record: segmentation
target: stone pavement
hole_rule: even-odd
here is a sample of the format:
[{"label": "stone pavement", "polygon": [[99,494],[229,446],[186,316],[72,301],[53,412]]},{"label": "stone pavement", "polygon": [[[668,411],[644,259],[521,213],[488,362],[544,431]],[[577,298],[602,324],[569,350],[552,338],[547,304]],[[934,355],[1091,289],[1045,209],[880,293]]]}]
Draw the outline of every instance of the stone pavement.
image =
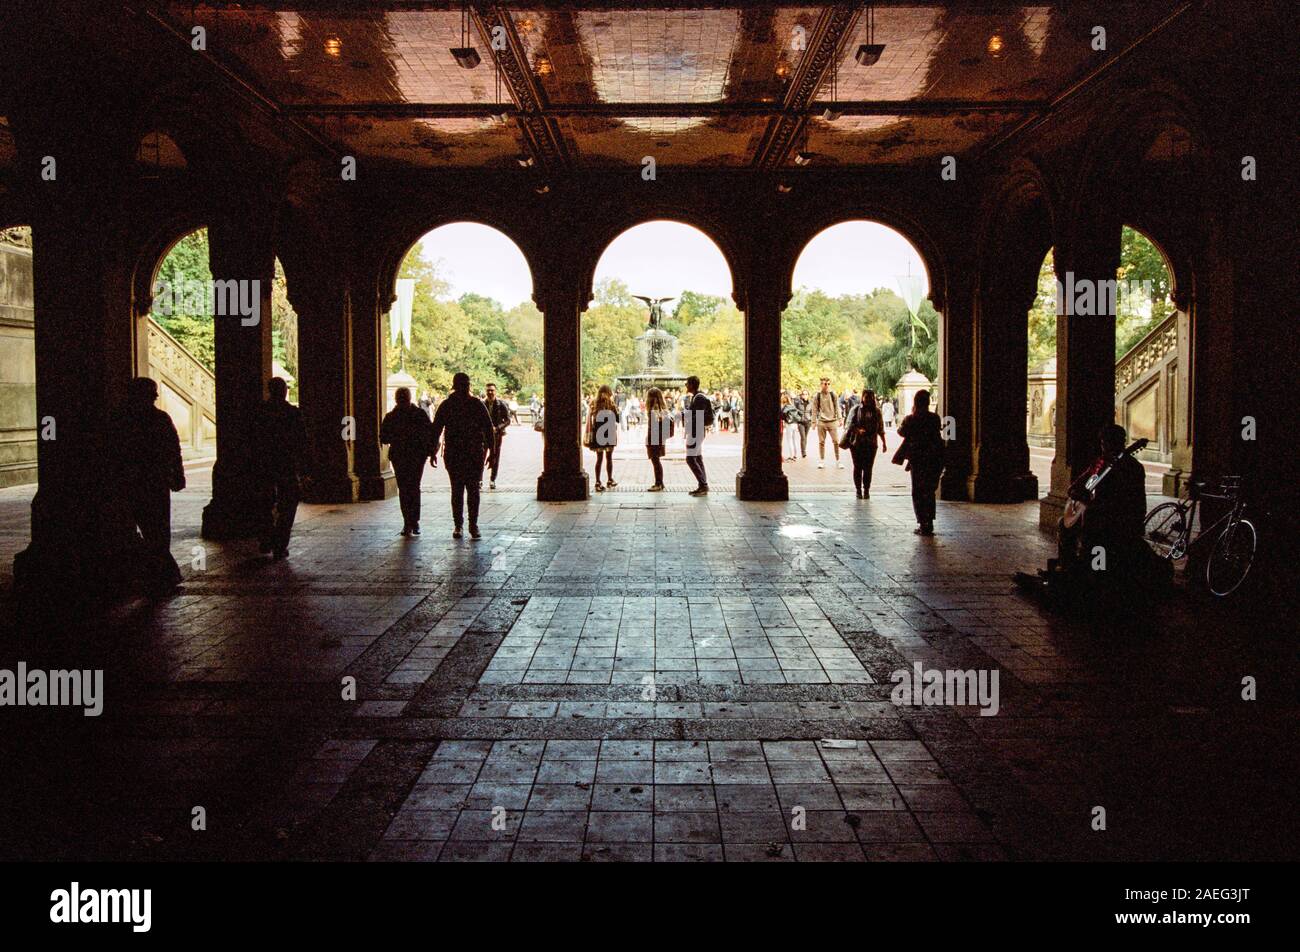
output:
[{"label": "stone pavement", "polygon": [[[91,719],[71,710],[0,709],[0,856],[23,857],[453,860],[853,860],[1296,857],[1294,637],[1276,627],[1246,624],[1195,595],[1125,624],[1062,620],[1016,594],[1008,574],[1043,562],[1053,546],[1038,529],[1036,506],[939,505],[938,537],[916,538],[906,497],[806,493],[787,503],[741,503],[731,496],[605,494],[586,503],[547,504],[507,491],[484,497],[482,541],[451,540],[443,494],[428,494],[421,539],[401,540],[396,500],[347,507],[303,506],[287,562],[267,562],[250,543],[200,543],[201,478],[176,498],[174,548],[188,575],[183,593],[157,605],[133,600],[96,619],[46,631],[14,630],[0,642],[0,666],[105,668],[105,714]],[[982,717],[977,706],[897,706],[890,675],[918,662],[927,668],[999,671],[998,714]],[[9,552],[22,545],[28,492],[0,492],[0,538]],[[1261,701],[1241,702],[1240,679],[1258,678]],[[1107,831],[1089,828],[1096,805],[1107,808]],[[193,807],[204,806],[208,828],[192,830]]]}]

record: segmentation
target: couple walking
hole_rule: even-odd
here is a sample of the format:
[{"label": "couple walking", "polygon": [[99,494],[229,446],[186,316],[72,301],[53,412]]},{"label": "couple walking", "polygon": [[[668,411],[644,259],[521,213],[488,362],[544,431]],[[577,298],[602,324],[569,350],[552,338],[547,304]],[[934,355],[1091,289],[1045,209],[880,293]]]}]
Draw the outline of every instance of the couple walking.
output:
[{"label": "couple walking", "polygon": [[454,526],[453,538],[462,538],[464,510],[468,502],[468,528],[471,539],[481,538],[478,523],[481,483],[485,464],[497,451],[497,429],[484,402],[470,394],[470,379],[466,373],[458,373],[453,378],[452,393],[439,404],[432,421],[419,407],[412,404],[409,389],[400,387],[395,393],[396,407],[383,418],[380,435],[381,442],[389,445],[389,457],[396,475],[404,524],[401,536],[419,535],[420,487],[425,461],[436,467],[440,440],[444,463],[451,485],[451,503]]}]

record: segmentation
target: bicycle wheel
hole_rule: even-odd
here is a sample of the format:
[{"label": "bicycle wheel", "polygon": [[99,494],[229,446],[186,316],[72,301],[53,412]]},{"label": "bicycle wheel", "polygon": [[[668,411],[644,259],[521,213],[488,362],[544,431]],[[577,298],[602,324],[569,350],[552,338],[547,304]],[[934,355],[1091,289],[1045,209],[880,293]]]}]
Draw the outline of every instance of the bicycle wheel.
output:
[{"label": "bicycle wheel", "polygon": [[1244,581],[1251,567],[1256,547],[1256,530],[1248,520],[1243,519],[1234,524],[1229,524],[1217,539],[1206,566],[1206,581],[1211,593],[1223,598],[1236,590]]},{"label": "bicycle wheel", "polygon": [[1163,559],[1176,560],[1182,556],[1184,547],[1182,540],[1185,530],[1188,510],[1184,503],[1168,502],[1153,508],[1147,515],[1144,521],[1144,538],[1156,555]]}]

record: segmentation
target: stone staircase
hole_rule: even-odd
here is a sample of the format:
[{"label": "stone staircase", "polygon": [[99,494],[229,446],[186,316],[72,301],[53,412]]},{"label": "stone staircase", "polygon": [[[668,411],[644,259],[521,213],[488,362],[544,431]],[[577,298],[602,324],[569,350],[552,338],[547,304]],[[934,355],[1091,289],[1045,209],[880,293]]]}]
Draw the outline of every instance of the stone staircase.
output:
[{"label": "stone staircase", "polygon": [[147,321],[148,347],[148,375],[159,384],[159,406],[168,412],[177,428],[185,458],[189,460],[215,456],[216,409],[215,376],[151,317]]}]

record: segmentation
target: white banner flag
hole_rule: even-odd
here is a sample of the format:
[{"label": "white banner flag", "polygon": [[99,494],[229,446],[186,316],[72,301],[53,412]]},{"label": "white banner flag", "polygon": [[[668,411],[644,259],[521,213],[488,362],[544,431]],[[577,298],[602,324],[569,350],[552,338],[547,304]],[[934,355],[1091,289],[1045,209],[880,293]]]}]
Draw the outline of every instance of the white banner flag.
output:
[{"label": "white banner flag", "polygon": [[895,277],[900,290],[900,294],[909,312],[913,317],[917,316],[919,307],[924,295],[925,278],[921,276],[908,275]]},{"label": "white banner flag", "polygon": [[396,280],[396,300],[390,312],[390,344],[396,344],[399,335],[404,344],[409,345],[411,338],[411,329],[413,302],[416,280],[407,278]]}]

